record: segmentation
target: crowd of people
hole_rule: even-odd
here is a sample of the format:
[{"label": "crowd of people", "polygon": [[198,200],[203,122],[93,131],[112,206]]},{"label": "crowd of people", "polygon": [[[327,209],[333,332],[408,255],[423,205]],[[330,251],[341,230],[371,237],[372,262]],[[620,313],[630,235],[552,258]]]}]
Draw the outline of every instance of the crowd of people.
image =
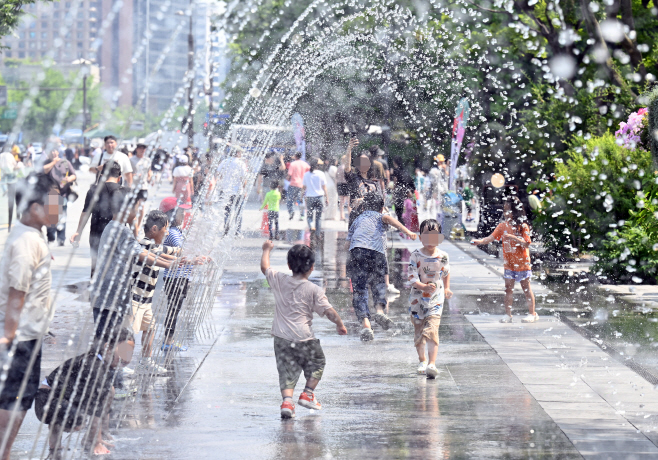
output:
[{"label": "crowd of people", "polygon": [[[303,370],[307,382],[297,404],[315,410],[322,408],[314,393],[327,361],[311,327],[314,312],[334,322],[340,335],[348,333],[340,317],[321,288],[308,281],[316,260],[312,249],[299,243],[291,248],[287,257],[292,276],[270,269],[269,256],[279,232],[280,201],[286,199],[289,220],[306,217],[310,231],[320,234],[324,215],[347,222],[349,261],[346,268],[353,288],[352,307],[361,326],[360,339],[367,343],[375,339],[371,320],[387,331],[394,325],[387,313],[387,292],[398,290],[390,283],[386,247],[386,230],[391,227],[410,240],[420,239],[422,246],[410,255],[408,270],[410,289],[408,313],[414,328],[414,343],[419,361],[417,372],[431,378],[437,377],[438,330],[445,300],[451,298],[449,255],[438,248],[444,239],[440,219],[418,220],[417,203],[440,207],[448,169],[441,155],[426,176],[418,170],[413,178],[397,160],[390,169],[378,145],[357,153],[359,141],[354,137],[349,140],[346,153],[339,159],[302,158],[301,152],[268,153],[263,160],[243,158],[243,150],[236,146],[228,148],[218,166],[195,150],[146,153],[148,146],[138,143],[133,152],[119,151],[115,137],[108,136],[88,164],[96,179],[85,196],[83,211],[70,242],[76,246],[86,225],[90,221],[90,299],[93,315],[94,343],[80,355],[64,362],[41,382],[41,344],[50,322],[51,256],[48,242],[65,243],[65,218],[67,202],[76,199],[77,168],[53,149],[28,176],[12,182],[19,221],[12,227],[3,252],[0,276],[0,321],[3,326],[0,348],[5,363],[0,387],[0,435],[4,436],[0,455],[6,459],[26,413],[35,401],[36,416],[50,428],[49,444],[52,458],[59,458],[62,433],[86,429],[84,442],[90,453],[109,453],[108,410],[135,351],[135,334],[142,332],[141,357],[134,373],[160,376],[168,372],[153,359],[156,324],[152,301],[161,268],[163,272],[166,306],[160,350],[165,354],[187,350],[176,338],[176,330],[195,266],[213,262],[206,256],[187,257],[183,249],[186,213],[196,202],[220,204],[224,211],[224,234],[241,231],[241,216],[251,181],[255,180],[268,219],[270,240],[263,244],[261,269],[274,292],[276,306],[272,331],[282,399],[281,417],[294,417],[293,390]],[[507,200],[504,211],[505,220],[490,236],[475,242],[503,241],[507,315],[504,322],[511,322],[512,288],[518,280],[525,291],[530,313],[523,321],[537,321],[530,283],[529,230],[520,200]],[[161,182],[171,185],[171,194],[149,213],[144,212],[149,185]],[[18,169],[4,153],[0,158],[4,178]]]}]

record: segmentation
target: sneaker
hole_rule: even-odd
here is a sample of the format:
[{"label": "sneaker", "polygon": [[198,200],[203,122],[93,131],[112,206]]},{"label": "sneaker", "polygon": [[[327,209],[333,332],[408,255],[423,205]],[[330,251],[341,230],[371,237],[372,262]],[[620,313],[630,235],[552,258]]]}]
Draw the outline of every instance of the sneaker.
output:
[{"label": "sneaker", "polygon": [[283,419],[287,419],[294,418],[295,416],[295,407],[293,403],[289,401],[284,400],[280,408],[281,418]]},{"label": "sneaker", "polygon": [[131,369],[127,367],[123,367],[122,371],[124,376],[132,376],[135,374],[135,370]]},{"label": "sneaker", "polygon": [[360,336],[361,340],[365,342],[374,340],[374,334],[371,328],[365,328],[361,331]]},{"label": "sneaker", "polygon": [[315,394],[309,396],[307,392],[303,391],[299,397],[298,404],[301,406],[309,409],[320,410],[322,407],[315,397]]},{"label": "sneaker", "polygon": [[424,362],[420,362],[418,367],[417,369],[417,373],[423,375],[427,372],[426,371],[428,363],[427,361],[422,361]]},{"label": "sneaker", "polygon": [[299,221],[304,221],[305,216],[303,214],[301,215],[300,216]]},{"label": "sneaker", "polygon": [[382,313],[376,313],[373,318],[384,330],[388,330],[390,327],[394,325],[394,322],[386,315]]},{"label": "sneaker", "polygon": [[137,388],[127,388],[123,389],[117,389],[115,390],[114,399],[116,400],[120,400],[128,398],[133,396],[137,394]]},{"label": "sneaker", "polygon": [[512,323],[513,321],[513,319],[511,315],[505,315],[505,317],[500,320],[500,323]]},{"label": "sneaker", "polygon": [[163,367],[158,365],[152,358],[143,358],[140,362],[137,368],[137,372],[140,374],[149,374],[158,375],[167,373],[167,369]]},{"label": "sneaker", "polygon": [[162,351],[166,353],[173,352],[182,352],[187,351],[187,347],[183,346],[179,343],[174,343],[176,344],[162,344],[161,349]]},{"label": "sneaker", "polygon": [[426,373],[428,379],[435,379],[438,375],[439,371],[438,370],[434,364],[431,364],[427,366]]},{"label": "sneaker", "polygon": [[289,220],[293,220],[294,216],[294,212],[293,212],[289,214]]},{"label": "sneaker", "polygon": [[393,284],[389,284],[387,288],[387,292],[390,293],[395,294],[399,294],[400,292]]},{"label": "sneaker", "polygon": [[529,314],[525,317],[522,320],[523,323],[532,323],[538,321],[538,315],[535,313],[534,315],[530,314]]}]

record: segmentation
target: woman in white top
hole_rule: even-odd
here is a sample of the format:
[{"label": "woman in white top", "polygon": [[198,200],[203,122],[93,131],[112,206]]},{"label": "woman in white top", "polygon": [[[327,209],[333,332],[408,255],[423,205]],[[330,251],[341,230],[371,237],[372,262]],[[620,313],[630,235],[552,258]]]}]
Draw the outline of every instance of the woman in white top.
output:
[{"label": "woman in white top", "polygon": [[172,172],[174,187],[173,191],[177,199],[180,199],[180,202],[184,204],[191,204],[194,192],[193,185],[193,169],[188,164],[188,159],[187,155],[181,155],[178,159],[179,165]]},{"label": "woman in white top", "polygon": [[327,219],[335,220],[337,216],[338,206],[338,198],[336,180],[337,168],[335,165],[335,159],[331,159],[329,162],[329,166],[325,172],[327,184],[327,191],[328,205],[326,215]]},{"label": "woman in white top", "polygon": [[16,184],[18,180],[18,173],[21,168],[22,163],[16,161],[14,155],[8,151],[0,153],[0,183],[2,188],[2,192],[7,194],[8,200],[8,231],[11,230],[16,193]]},{"label": "woman in white top", "polygon": [[[320,231],[323,206],[323,202],[328,205],[327,194],[326,179],[324,173],[317,169],[320,161],[314,157],[310,162],[310,170],[303,175],[303,190],[305,195],[307,208],[307,219],[311,231]],[[315,213],[315,225],[313,225],[313,216]]]}]

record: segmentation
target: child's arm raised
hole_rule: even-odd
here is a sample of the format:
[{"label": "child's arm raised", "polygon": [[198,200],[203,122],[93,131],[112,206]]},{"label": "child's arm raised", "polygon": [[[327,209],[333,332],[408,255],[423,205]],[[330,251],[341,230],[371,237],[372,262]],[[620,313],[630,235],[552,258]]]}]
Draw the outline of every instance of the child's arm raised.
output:
[{"label": "child's arm raised", "polygon": [[326,310],[325,309],[324,313],[328,319],[336,325],[336,329],[339,335],[347,335],[347,330],[342,321],[339,315],[334,308],[330,308]]},{"label": "child's arm raised", "polygon": [[270,267],[270,253],[274,246],[272,241],[268,240],[263,243],[262,248],[263,251],[260,265],[261,271],[264,275]]},{"label": "child's arm raised", "polygon": [[385,224],[390,225],[409,236],[412,240],[416,240],[417,235],[409,230],[402,224],[396,219],[388,215],[382,216],[382,220]]}]

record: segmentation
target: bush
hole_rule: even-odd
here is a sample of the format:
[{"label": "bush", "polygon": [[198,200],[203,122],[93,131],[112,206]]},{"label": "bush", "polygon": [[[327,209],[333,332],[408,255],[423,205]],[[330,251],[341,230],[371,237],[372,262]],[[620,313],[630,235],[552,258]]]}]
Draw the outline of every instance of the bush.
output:
[{"label": "bush", "polygon": [[606,239],[606,233],[616,226],[619,221],[627,220],[631,217],[630,210],[636,209],[638,193],[642,188],[642,179],[652,170],[650,153],[642,149],[628,150],[618,145],[613,135],[608,133],[588,140],[581,137],[576,138],[571,142],[566,163],[558,162],[555,168],[555,180],[549,184],[548,194],[544,200],[547,204],[534,221],[534,226],[544,244],[557,255],[571,255],[603,249]]},{"label": "bush", "polygon": [[601,249],[595,252],[598,259],[594,267],[596,274],[614,282],[655,283],[658,265],[658,174],[654,173],[645,177],[641,189],[636,193],[634,209],[629,210],[629,219],[619,228],[608,233]]}]

